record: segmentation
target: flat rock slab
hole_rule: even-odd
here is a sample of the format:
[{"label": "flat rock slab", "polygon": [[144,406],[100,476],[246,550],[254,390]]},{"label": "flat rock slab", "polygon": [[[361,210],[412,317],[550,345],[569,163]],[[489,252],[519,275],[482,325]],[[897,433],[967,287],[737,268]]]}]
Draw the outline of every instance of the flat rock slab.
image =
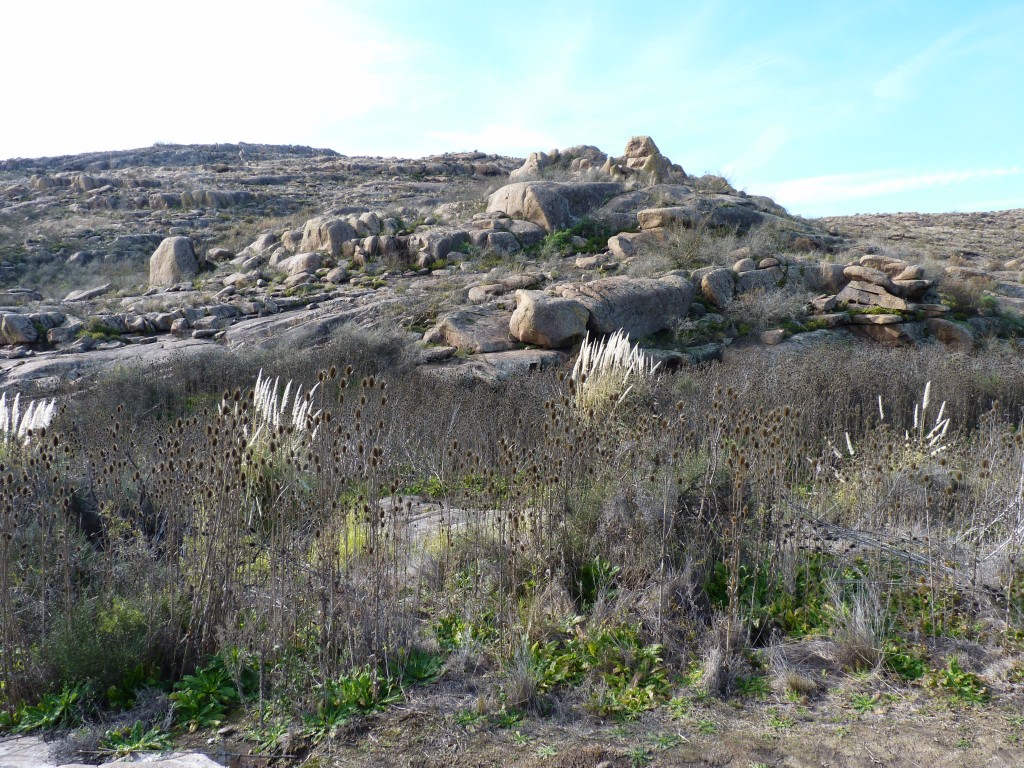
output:
[{"label": "flat rock slab", "polygon": [[461,351],[472,354],[500,352],[514,349],[520,345],[510,337],[509,329],[512,313],[479,307],[455,310],[439,317],[436,326],[424,336],[424,342],[455,347]]},{"label": "flat rock slab", "polygon": [[172,356],[183,354],[196,354],[204,352],[220,353],[216,343],[201,340],[164,338],[157,337],[152,343],[145,345],[120,345],[114,348],[64,354],[53,352],[38,353],[31,357],[13,360],[0,360],[0,389],[15,388],[40,394],[52,393],[68,382],[90,377],[113,369],[117,366],[137,364],[144,365],[168,362]]},{"label": "flat rock slab", "polygon": [[845,303],[866,306],[875,306],[903,311],[909,310],[908,304],[904,299],[894,296],[880,286],[857,280],[853,280],[836,296],[839,304]]},{"label": "flat rock slab", "polygon": [[[50,757],[52,749],[58,742],[51,744],[36,736],[24,736],[0,740],[0,768],[96,768],[76,763],[64,763]],[[135,763],[144,763],[161,768],[224,768],[221,764],[202,753],[175,753],[147,753],[109,761],[103,765],[123,766]]]},{"label": "flat rock slab", "polygon": [[26,736],[7,739],[0,741],[0,768],[50,768],[56,764],[49,758],[50,746],[39,737],[33,736]]},{"label": "flat rock slab", "polygon": [[478,380],[493,384],[497,384],[538,371],[565,364],[569,357],[564,353],[555,350],[523,349],[503,352],[474,355],[470,358],[446,364],[421,366],[419,370],[424,373],[455,381],[467,381]]},{"label": "flat rock slab", "polygon": [[903,322],[904,318],[900,315],[886,314],[852,314],[851,319],[852,323],[859,325],[888,325]]}]

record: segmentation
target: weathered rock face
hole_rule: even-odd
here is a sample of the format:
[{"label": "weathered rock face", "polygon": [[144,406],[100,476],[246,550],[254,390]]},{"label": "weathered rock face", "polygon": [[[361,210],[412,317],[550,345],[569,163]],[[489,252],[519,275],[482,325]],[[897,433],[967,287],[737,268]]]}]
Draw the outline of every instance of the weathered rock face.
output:
[{"label": "weathered rock face", "polygon": [[590,313],[581,303],[575,300],[550,296],[540,291],[518,290],[515,295],[517,305],[510,321],[510,332],[512,336],[523,342],[551,349],[556,349],[568,346],[585,334]]},{"label": "weathered rock face", "polygon": [[701,224],[713,227],[729,227],[742,231],[758,224],[779,220],[776,216],[764,212],[758,209],[750,198],[727,195],[695,195],[682,204],[673,206],[640,210],[636,215],[641,229],[646,229],[681,227],[690,228]]},{"label": "weathered rock face", "polygon": [[784,273],[780,267],[770,267],[770,268],[745,271],[737,274],[735,293],[742,294],[758,290],[768,291],[778,287],[784,277]]},{"label": "weathered rock face", "polygon": [[627,143],[624,155],[620,158],[608,158],[601,169],[613,179],[638,179],[648,186],[663,183],[671,179],[677,181],[686,179],[685,173],[681,167],[672,164],[668,158],[662,154],[650,136],[633,136]]},{"label": "weathered rock face", "polygon": [[969,325],[940,318],[929,318],[926,322],[927,329],[936,339],[946,346],[955,351],[967,353],[973,349],[975,341],[974,333]]},{"label": "weathered rock face", "polygon": [[455,310],[439,317],[436,325],[423,338],[427,343],[451,346],[472,354],[506,351],[516,348],[517,344],[510,339],[509,332],[511,313],[482,308],[471,308]]},{"label": "weathered rock face", "polygon": [[902,311],[909,310],[908,303],[903,299],[889,293],[883,288],[872,283],[855,280],[849,283],[836,297],[838,302],[865,307],[878,307]]},{"label": "weathered rock face", "polygon": [[343,243],[356,239],[358,235],[353,227],[342,219],[323,217],[317,217],[307,221],[303,231],[303,236],[298,250],[303,252],[326,251],[332,258],[336,258],[341,252]]},{"label": "weathered rock face", "polygon": [[294,276],[306,273],[314,272],[322,266],[322,259],[319,253],[300,253],[284,259],[277,264],[277,268],[290,276]]},{"label": "weathered rock face", "polygon": [[537,180],[546,168],[556,168],[567,173],[574,178],[601,166],[607,158],[606,154],[596,147],[587,145],[582,145],[549,152],[532,152],[521,167],[512,171],[509,175],[510,182]]},{"label": "weathered rock face", "polygon": [[487,212],[502,212],[513,218],[526,220],[538,225],[548,232],[567,228],[599,208],[611,198],[623,191],[622,184],[601,182],[587,183],[534,182],[521,182],[505,186],[493,193],[488,200]]},{"label": "weathered rock face", "polygon": [[732,269],[718,268],[710,271],[703,275],[700,282],[702,295],[709,302],[719,309],[724,309],[732,302],[735,285],[735,274]]},{"label": "weathered rock face", "polygon": [[800,276],[805,286],[812,291],[835,294],[842,290],[850,282],[850,278],[845,275],[844,265],[826,262],[815,264],[802,265],[799,270]]},{"label": "weathered rock face", "polygon": [[39,339],[39,331],[28,316],[16,313],[2,313],[0,317],[0,343],[7,344],[17,344],[34,343]]},{"label": "weathered rock face", "polygon": [[198,273],[199,267],[190,238],[183,236],[175,236],[164,239],[150,259],[150,284],[154,286],[168,287],[192,278]]},{"label": "weathered rock face", "polygon": [[684,319],[689,311],[695,292],[694,286],[689,280],[673,274],[659,279],[612,277],[572,286],[562,287],[558,292],[565,298],[574,299],[584,306],[590,314],[586,329],[598,334],[609,334],[621,329],[632,338],[640,338],[670,327],[676,322]]}]

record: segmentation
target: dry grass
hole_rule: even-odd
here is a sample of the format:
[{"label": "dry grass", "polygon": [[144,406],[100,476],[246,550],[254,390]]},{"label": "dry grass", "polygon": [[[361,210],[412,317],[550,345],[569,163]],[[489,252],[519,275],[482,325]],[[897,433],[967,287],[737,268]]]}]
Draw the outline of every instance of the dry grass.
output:
[{"label": "dry grass", "polygon": [[[616,640],[625,665],[646,658],[635,679],[659,670],[634,642],[663,644],[659,663],[678,673],[700,660],[707,689],[726,694],[757,669],[756,647],[804,648],[803,657],[778,656],[780,684],[798,692],[820,686],[812,655],[836,671],[879,668],[887,641],[929,644],[940,667],[945,639],[997,648],[1009,656],[1024,621],[1019,560],[1024,544],[1020,497],[1024,376],[1014,354],[956,359],[909,351],[828,349],[810,355],[764,356],[654,379],[646,397],[606,420],[580,415],[567,382],[546,375],[498,389],[437,383],[387,363],[387,343],[353,340],[319,376],[294,361],[268,366],[268,374],[311,386],[308,430],[285,422],[256,432],[253,360],[204,377],[108,382],[65,413],[41,442],[5,457],[0,489],[0,630],[4,645],[0,676],[8,704],[97,670],[104,675],[147,662],[174,676],[211,653],[240,647],[261,669],[264,695],[286,699],[297,715],[311,710],[311,682],[393,659],[404,649],[448,643],[473,671],[484,696],[541,709],[540,680],[559,698],[561,689],[528,658],[523,644],[555,642],[552,665],[563,651],[631,626],[639,641]],[[926,381],[953,421],[940,454],[914,437],[913,414]],[[606,704],[617,694],[611,665],[587,672],[588,690]],[[419,513],[427,496],[438,504],[428,517]]]}]

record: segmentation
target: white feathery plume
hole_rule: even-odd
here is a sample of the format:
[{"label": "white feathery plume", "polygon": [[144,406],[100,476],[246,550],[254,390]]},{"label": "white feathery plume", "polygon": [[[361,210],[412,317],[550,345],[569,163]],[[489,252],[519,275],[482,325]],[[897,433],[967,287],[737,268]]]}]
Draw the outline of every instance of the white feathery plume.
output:
[{"label": "white feathery plume", "polygon": [[28,444],[31,439],[31,433],[47,428],[52,421],[56,411],[56,403],[55,399],[37,401],[30,401],[22,412],[20,392],[16,394],[9,406],[5,392],[0,397],[0,442],[6,445],[15,440]]}]

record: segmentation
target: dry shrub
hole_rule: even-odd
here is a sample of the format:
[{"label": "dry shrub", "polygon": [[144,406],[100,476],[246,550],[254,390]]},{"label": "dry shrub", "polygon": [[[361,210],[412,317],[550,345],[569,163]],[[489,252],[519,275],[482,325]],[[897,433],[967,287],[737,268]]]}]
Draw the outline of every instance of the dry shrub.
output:
[{"label": "dry shrub", "polygon": [[734,689],[737,678],[750,673],[751,668],[743,653],[746,648],[744,628],[737,621],[721,615],[712,625],[704,639],[701,657],[701,673],[700,685],[707,693],[718,696],[726,696]]},{"label": "dry shrub", "polygon": [[803,287],[794,283],[790,283],[780,289],[772,290],[759,289],[738,295],[724,311],[725,315],[739,326],[746,326],[756,332],[780,327],[786,321],[798,320],[807,315],[807,307],[811,294]]},{"label": "dry shrub", "polygon": [[877,668],[882,662],[882,648],[889,624],[879,590],[871,585],[861,585],[849,601],[837,592],[833,594],[830,634],[834,643],[833,657],[843,670],[858,671]]}]

